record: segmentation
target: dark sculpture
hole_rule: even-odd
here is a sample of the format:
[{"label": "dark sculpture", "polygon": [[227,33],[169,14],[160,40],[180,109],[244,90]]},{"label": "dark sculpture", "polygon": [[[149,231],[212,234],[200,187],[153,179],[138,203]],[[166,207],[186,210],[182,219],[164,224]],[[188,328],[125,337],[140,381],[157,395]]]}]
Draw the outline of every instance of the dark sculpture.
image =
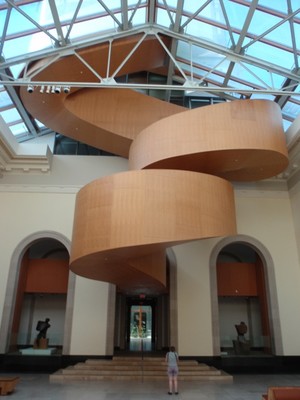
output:
[{"label": "dark sculpture", "polygon": [[235,327],[237,331],[238,335],[237,340],[241,342],[245,342],[246,340],[244,336],[247,332],[247,324],[246,326],[245,322],[241,321],[239,325],[235,325]]},{"label": "dark sculpture", "polygon": [[237,340],[233,340],[234,349],[236,354],[249,354],[250,352],[250,342],[245,338],[245,334],[246,334],[248,330],[246,323],[242,321],[241,320],[240,324],[235,325],[236,330],[238,335]]},{"label": "dark sculpture", "polygon": [[38,330],[39,332],[36,339],[37,344],[38,348],[40,344],[40,339],[46,339],[47,330],[49,329],[51,325],[49,323],[50,319],[48,318],[46,318],[45,321],[38,321],[36,328],[37,332]]}]

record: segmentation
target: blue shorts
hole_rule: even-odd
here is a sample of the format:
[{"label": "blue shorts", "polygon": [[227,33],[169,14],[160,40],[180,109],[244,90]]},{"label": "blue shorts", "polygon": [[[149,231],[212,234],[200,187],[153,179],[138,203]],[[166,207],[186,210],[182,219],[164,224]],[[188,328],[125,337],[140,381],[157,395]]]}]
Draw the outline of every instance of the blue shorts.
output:
[{"label": "blue shorts", "polygon": [[174,377],[178,375],[178,367],[176,366],[171,366],[173,367],[168,367],[168,376],[170,377]]}]

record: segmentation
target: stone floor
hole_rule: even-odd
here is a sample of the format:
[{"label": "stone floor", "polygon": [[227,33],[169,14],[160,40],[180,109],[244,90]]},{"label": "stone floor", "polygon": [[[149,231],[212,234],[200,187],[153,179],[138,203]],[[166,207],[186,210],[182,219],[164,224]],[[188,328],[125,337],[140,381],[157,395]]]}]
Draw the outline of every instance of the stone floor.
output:
[{"label": "stone floor", "polygon": [[[143,383],[127,382],[90,382],[58,383],[50,383],[48,374],[29,374],[18,374],[20,381],[16,387],[15,391],[7,396],[15,400],[67,400],[160,400],[170,398],[168,394],[167,379],[166,382],[147,382]],[[269,386],[300,386],[300,374],[248,375],[240,374],[234,376],[233,383],[200,382],[184,382],[180,383],[178,396],[173,395],[173,397],[184,400],[261,400],[263,393],[266,393]],[[10,376],[13,374],[3,374],[2,372],[1,376]]]}]

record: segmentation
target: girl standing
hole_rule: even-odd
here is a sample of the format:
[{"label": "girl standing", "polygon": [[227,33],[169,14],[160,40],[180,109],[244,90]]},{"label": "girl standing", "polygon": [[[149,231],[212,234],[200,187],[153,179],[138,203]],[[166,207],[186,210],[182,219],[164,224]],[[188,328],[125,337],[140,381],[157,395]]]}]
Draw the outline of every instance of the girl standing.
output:
[{"label": "girl standing", "polygon": [[178,373],[178,362],[179,358],[174,346],[171,346],[169,351],[166,355],[166,361],[168,365],[169,388],[169,390],[168,394],[172,396],[173,388],[176,395],[178,394],[178,383],[177,379]]}]

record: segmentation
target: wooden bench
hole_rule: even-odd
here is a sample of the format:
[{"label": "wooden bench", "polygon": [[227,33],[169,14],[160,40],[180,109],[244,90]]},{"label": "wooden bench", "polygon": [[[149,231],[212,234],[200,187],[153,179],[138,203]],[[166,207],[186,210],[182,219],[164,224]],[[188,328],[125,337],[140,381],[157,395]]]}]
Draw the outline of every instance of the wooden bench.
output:
[{"label": "wooden bench", "polygon": [[291,387],[287,387],[283,386],[284,387],[269,387],[268,389],[268,393],[262,396],[262,400],[300,400],[300,387],[296,386]]},{"label": "wooden bench", "polygon": [[18,377],[0,377],[0,395],[6,395],[9,393],[13,392],[17,383],[18,383],[20,378]]}]

